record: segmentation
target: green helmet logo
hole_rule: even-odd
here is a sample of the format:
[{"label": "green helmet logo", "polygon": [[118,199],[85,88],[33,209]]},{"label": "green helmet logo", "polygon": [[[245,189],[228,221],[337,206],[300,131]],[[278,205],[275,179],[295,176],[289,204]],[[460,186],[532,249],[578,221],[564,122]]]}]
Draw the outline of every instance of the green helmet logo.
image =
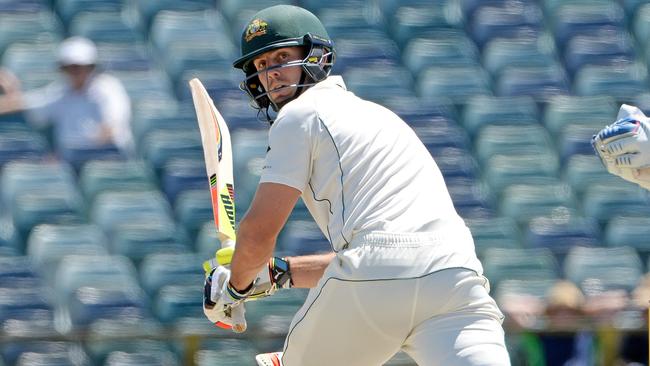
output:
[{"label": "green helmet logo", "polygon": [[268,23],[260,19],[254,19],[247,27],[244,34],[244,38],[246,42],[250,42],[254,38],[266,34],[267,32]]}]

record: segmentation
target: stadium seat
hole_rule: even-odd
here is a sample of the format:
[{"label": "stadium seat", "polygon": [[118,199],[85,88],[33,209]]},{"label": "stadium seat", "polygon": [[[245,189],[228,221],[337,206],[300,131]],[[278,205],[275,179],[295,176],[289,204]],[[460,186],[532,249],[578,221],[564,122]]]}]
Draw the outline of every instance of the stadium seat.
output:
[{"label": "stadium seat", "polygon": [[162,172],[161,183],[162,188],[167,198],[172,204],[176,203],[179,196],[184,192],[190,190],[199,190],[203,189],[207,192],[209,185],[207,181],[205,164],[202,160],[194,159],[173,158],[165,164]]},{"label": "stadium seat", "polygon": [[351,35],[340,36],[334,39],[337,55],[336,61],[332,69],[332,73],[340,75],[345,73],[348,67],[355,66],[359,66],[382,65],[386,64],[394,66],[399,64],[400,56],[400,51],[397,45],[385,32],[376,30],[370,29]]},{"label": "stadium seat", "polygon": [[482,261],[486,276],[490,281],[494,288],[498,288],[503,280],[553,280],[559,278],[560,274],[558,263],[551,251],[547,248],[487,248],[484,253]]},{"label": "stadium seat", "polygon": [[557,281],[556,279],[530,279],[526,280],[514,279],[507,279],[500,282],[498,287],[494,289],[494,298],[500,306],[506,306],[511,300],[513,296],[522,296],[535,298],[542,302],[546,299],[548,292]]},{"label": "stadium seat", "polygon": [[533,2],[521,2],[517,3],[497,6],[482,6],[475,11],[469,21],[469,27],[472,37],[481,49],[490,39],[501,38],[518,38],[524,36],[534,36],[539,34],[543,28],[543,15],[540,8]]},{"label": "stadium seat", "polygon": [[[473,138],[483,127],[491,125],[507,125],[516,130],[519,126],[539,123],[539,112],[535,101],[530,97],[525,96],[517,97],[502,97],[476,96],[469,99],[465,105],[463,110],[462,125]],[[547,135],[544,131],[543,135]]]},{"label": "stadium seat", "polygon": [[149,191],[108,191],[100,193],[92,204],[90,211],[90,219],[101,227],[110,237],[120,224],[145,224],[171,225],[173,221],[171,206],[160,191],[156,190]]},{"label": "stadium seat", "polygon": [[396,2],[396,0],[390,10],[384,7],[383,12],[388,18],[390,23],[389,27],[391,35],[401,47],[411,40],[420,37],[434,29],[456,29],[462,27],[462,20],[460,14],[450,11],[451,5],[444,2],[406,1]]},{"label": "stadium seat", "polygon": [[533,184],[529,183],[527,184],[512,184],[503,189],[501,201],[499,203],[499,214],[512,218],[525,227],[533,219],[540,216],[549,216],[561,220],[567,216],[577,211],[577,201],[569,186],[562,183],[557,183],[553,184],[549,183]]},{"label": "stadium seat", "polygon": [[585,35],[592,34],[599,31],[620,30],[626,26],[625,21],[626,20],[624,11],[618,3],[614,1],[578,2],[573,3],[569,2],[564,4],[558,3],[557,7],[549,12],[548,16],[552,21],[551,26],[559,48],[564,49],[570,39],[577,35]]},{"label": "stadium seat", "polygon": [[199,135],[199,129],[196,118],[193,110],[191,115],[182,110],[178,105],[167,110],[162,110],[158,114],[151,111],[144,112],[134,118],[131,124],[131,126],[136,144],[140,145],[144,143],[148,135],[155,131],[161,131],[168,130],[172,132],[180,132],[185,134],[189,131]]},{"label": "stadium seat", "polygon": [[625,246],[634,248],[641,256],[643,263],[647,262],[650,252],[650,241],[647,239],[650,238],[650,217],[626,217],[615,217],[608,221],[605,227],[603,238],[605,245],[611,247],[618,247]]},{"label": "stadium seat", "polygon": [[525,241],[527,246],[532,247],[545,247],[550,249],[557,255],[561,255],[566,254],[573,246],[598,246],[602,245],[602,241],[600,237],[600,229],[596,220],[591,218],[569,215],[564,216],[546,216],[533,218],[529,223],[525,235]]},{"label": "stadium seat", "polygon": [[583,194],[582,205],[585,216],[592,217],[598,220],[602,224],[617,216],[650,216],[650,209],[645,198],[645,191],[634,184],[621,180],[618,184],[614,185],[599,183],[588,186]]},{"label": "stadium seat", "polygon": [[125,285],[115,283],[111,285],[102,285],[98,286],[92,285],[79,287],[72,293],[70,297],[63,302],[62,308],[71,323],[72,330],[82,330],[86,329],[88,325],[100,319],[125,319],[140,318],[147,315],[147,298],[142,289],[136,286],[132,287]]},{"label": "stadium seat", "polygon": [[486,185],[481,183],[477,179],[458,176],[456,177],[445,177],[445,181],[456,210],[459,215],[465,219],[491,218],[495,216],[495,212],[494,197]]},{"label": "stadium seat", "polygon": [[175,366],[180,364],[174,354],[169,351],[164,351],[156,353],[135,351],[136,352],[129,352],[113,351],[106,357],[105,366],[149,366],[164,365]]},{"label": "stadium seat", "polygon": [[179,225],[185,229],[191,240],[194,240],[205,223],[213,220],[213,211],[211,198],[205,178],[203,178],[202,189],[198,189],[186,190],[179,195],[175,203],[174,208],[175,217]]},{"label": "stadium seat", "polygon": [[559,172],[559,164],[558,157],[554,153],[546,153],[542,154],[538,152],[534,153],[513,155],[496,155],[487,160],[483,173],[483,178],[497,197],[501,196],[503,190],[508,186],[514,184],[554,184],[558,182]]},{"label": "stadium seat", "polygon": [[139,268],[140,281],[144,290],[151,296],[155,296],[160,289],[166,285],[192,285],[201,284],[206,278],[201,266],[201,263],[208,258],[195,253],[188,253],[171,254],[169,253],[156,253],[148,255],[143,259]]},{"label": "stadium seat", "polygon": [[144,33],[139,29],[137,29],[133,21],[129,22],[119,11],[111,11],[93,12],[84,9],[84,11],[77,14],[72,18],[68,24],[69,32],[72,35],[81,36],[90,39],[96,43],[109,42],[116,42],[130,44],[144,41]]},{"label": "stadium seat", "polygon": [[563,267],[566,278],[578,285],[587,296],[597,294],[609,290],[621,290],[632,291],[643,273],[642,263],[636,251],[630,247],[602,248],[581,247],[577,246],[570,249],[565,260]]},{"label": "stadium seat", "polygon": [[579,35],[574,37],[569,40],[564,56],[566,68],[570,75],[575,75],[578,70],[587,65],[605,65],[616,66],[630,64],[634,62],[637,56],[634,47],[634,41],[629,33],[625,32],[616,32],[612,31],[586,35]]},{"label": "stadium seat", "polygon": [[483,128],[478,134],[475,139],[475,154],[479,163],[483,166],[492,157],[498,155],[506,155],[512,157],[523,154],[555,155],[555,148],[550,136],[544,127],[540,125],[530,123],[518,126],[508,125],[490,125]]},{"label": "stadium seat", "polygon": [[34,13],[45,10],[49,10],[48,4],[47,4],[42,0],[4,0],[0,5],[0,13]]},{"label": "stadium seat", "polygon": [[531,66],[542,67],[557,64],[558,60],[557,52],[552,37],[546,34],[537,37],[505,38],[497,38],[489,41],[483,48],[482,57],[484,67],[494,78],[498,78],[502,73],[507,72],[507,67],[514,67]]},{"label": "stadium seat", "polygon": [[10,132],[4,132],[0,133],[0,167],[11,161],[25,160],[26,161],[38,161],[42,160],[50,149],[46,139],[38,133],[29,131],[12,131]]},{"label": "stadium seat", "polygon": [[139,42],[127,43],[113,42],[104,42],[97,44],[98,54],[98,59],[101,60],[101,67],[109,72],[116,71],[143,71],[152,69],[154,66],[154,61],[145,43]]},{"label": "stadium seat", "polygon": [[215,9],[198,11],[185,11],[163,10],[157,13],[153,19],[150,30],[150,41],[158,53],[162,55],[173,50],[174,44],[179,44],[196,42],[204,44],[210,40],[221,47],[226,48],[230,47],[234,52],[234,47],[228,23],[221,13]]},{"label": "stadium seat", "polygon": [[81,348],[79,348],[78,353],[61,353],[56,351],[54,352],[23,352],[18,358],[16,362],[17,366],[37,365],[42,366],[58,366],[65,365],[86,364],[89,360]]},{"label": "stadium seat", "polygon": [[633,29],[635,37],[639,44],[644,45],[648,45],[650,41],[650,4],[644,4],[639,7],[637,12],[633,16],[632,20],[633,24]]},{"label": "stadium seat", "polygon": [[577,95],[587,96],[608,95],[612,96],[619,102],[631,101],[640,94],[650,91],[646,65],[638,63],[636,64],[613,66],[604,66],[588,65],[580,69],[576,75],[574,83],[574,88]]},{"label": "stadium seat", "polygon": [[56,71],[58,67],[56,56],[56,45],[51,42],[15,42],[8,46],[2,56],[2,65],[13,73],[22,80],[25,75],[36,72],[49,72]]},{"label": "stadium seat", "polygon": [[[8,288],[21,287],[25,284],[29,284],[33,285],[41,282],[40,275],[33,259],[28,256],[0,256],[0,288]],[[29,287],[28,285],[23,287]]]},{"label": "stadium seat", "polygon": [[10,13],[10,16],[2,16],[0,24],[0,54],[4,53],[7,46],[15,42],[24,41],[34,42],[38,41],[42,42],[55,43],[61,40],[63,36],[63,27],[58,17],[52,13],[49,9],[44,9],[34,12],[20,12]]},{"label": "stadium seat", "polygon": [[594,155],[574,155],[568,158],[563,170],[563,178],[571,187],[577,197],[581,198],[587,188],[595,184],[600,184],[614,186],[619,185],[624,183],[622,179],[607,172],[607,171],[598,157]]},{"label": "stadium seat", "polygon": [[84,11],[89,12],[105,12],[109,11],[114,12],[119,12],[122,8],[123,0],[56,0],[56,10],[65,24],[69,24],[77,14]]},{"label": "stadium seat", "polygon": [[334,8],[329,7],[319,10],[317,15],[326,29],[330,37],[335,38],[341,35],[345,35],[354,34],[360,31],[362,32],[368,29],[383,31],[387,27],[379,12],[370,12],[364,7],[352,7]]},{"label": "stadium seat", "polygon": [[0,288],[0,324],[5,325],[3,324],[13,319],[18,320],[33,320],[45,316],[52,320],[52,313],[54,306],[52,295],[44,286],[33,286],[28,288]]},{"label": "stadium seat", "polygon": [[594,150],[591,144],[591,137],[603,127],[595,122],[593,125],[569,125],[560,133],[559,138],[558,147],[562,164],[566,163],[572,156],[577,154],[588,155],[594,155]]},{"label": "stadium seat", "polygon": [[70,165],[63,162],[32,162],[16,161],[5,165],[0,178],[0,189],[2,202],[7,208],[12,203],[12,199],[22,192],[26,192],[40,189],[44,184],[50,187],[55,187],[63,192],[61,193],[77,192],[76,178]]},{"label": "stadium seat", "polygon": [[192,11],[200,11],[214,8],[215,6],[214,2],[207,0],[184,0],[182,3],[175,0],[139,0],[141,1],[130,2],[126,2],[125,9],[128,15],[134,17],[139,20],[140,26],[144,29],[149,30],[153,19],[161,10]]},{"label": "stadium seat", "polygon": [[331,245],[313,221],[301,220],[294,220],[288,222],[285,226],[277,243],[276,250],[285,252],[289,255],[294,255],[313,254],[317,253],[328,252],[332,250]]},{"label": "stadium seat", "polygon": [[429,66],[479,66],[479,61],[478,57],[479,53],[476,47],[469,39],[465,38],[456,39],[450,38],[415,38],[410,40],[403,50],[403,60],[404,64],[411,72],[415,76],[419,75],[422,70]]},{"label": "stadium seat", "polygon": [[416,121],[411,120],[412,126],[415,132],[430,153],[435,157],[441,149],[450,148],[454,148],[469,151],[471,147],[470,140],[465,130],[455,123],[443,118],[432,118],[427,120],[420,119]]},{"label": "stadium seat", "polygon": [[163,223],[146,221],[144,222],[123,222],[116,225],[111,236],[109,246],[111,253],[117,255],[123,255],[129,258],[137,265],[148,255],[156,253],[171,253],[178,254],[190,251],[189,240],[184,232],[171,223]]},{"label": "stadium seat", "polygon": [[396,93],[402,95],[413,95],[413,80],[408,70],[401,66],[377,65],[371,66],[348,67],[343,76],[348,90],[354,93],[361,98],[373,101],[380,102],[390,94]]},{"label": "stadium seat", "polygon": [[[99,227],[91,224],[86,224],[66,225],[43,224],[35,227],[31,232],[27,240],[26,252],[41,269],[45,273],[54,273],[58,265],[59,260],[64,256],[73,253],[83,255],[108,255],[108,240]],[[53,280],[49,276],[46,280]]]},{"label": "stadium seat", "polygon": [[[191,100],[191,91],[188,86],[189,81],[194,78],[198,78],[202,83],[213,100],[218,100],[235,92],[239,94],[242,98],[247,98],[244,92],[239,89],[240,84],[244,78],[243,72],[232,68],[228,60],[228,65],[224,65],[224,61],[215,61],[211,59],[214,65],[207,65],[199,61],[194,65],[190,65],[191,69],[187,68],[179,75],[176,87],[176,94],[181,101]],[[186,59],[181,63],[186,65],[195,63],[197,59],[192,60]]]},{"label": "stadium seat", "polygon": [[156,183],[154,179],[154,173],[141,161],[134,160],[124,161],[97,160],[87,162],[80,171],[78,181],[81,189],[88,203],[92,203],[98,194],[107,191],[144,191],[156,188]]},{"label": "stadium seat", "polygon": [[235,178],[235,203],[237,212],[241,214],[246,212],[254,196],[261,174],[263,164],[268,144],[268,131],[262,130],[253,130],[241,129],[243,130],[234,131],[231,135],[233,154],[233,175]]},{"label": "stadium seat", "polygon": [[[8,365],[16,365],[16,363],[24,354],[27,359],[30,363],[23,363],[23,365],[39,365],[42,363],[31,363],[30,359],[36,361],[48,362],[45,360],[38,359],[38,355],[45,355],[49,356],[58,355],[72,355],[76,353],[83,357],[83,349],[81,344],[68,341],[50,341],[42,340],[40,341],[29,341],[23,342],[19,341],[9,342],[2,347],[2,354],[4,359]],[[61,365],[69,365],[75,363],[67,363],[64,361]],[[81,362],[83,358],[72,361]]]},{"label": "stadium seat", "polygon": [[205,257],[205,259],[210,258],[214,256],[216,251],[221,248],[221,244],[217,236],[215,226],[213,220],[208,222],[204,222],[196,236],[195,247],[195,252]]},{"label": "stadium seat", "polygon": [[425,99],[440,97],[446,97],[451,99],[454,103],[459,104],[473,96],[480,95],[492,95],[489,76],[481,67],[461,66],[452,66],[446,67],[432,66],[424,69],[418,79],[416,87],[416,91],[419,96]]},{"label": "stadium seat", "polygon": [[52,274],[54,277],[54,286],[55,296],[58,301],[64,302],[70,298],[78,288],[93,286],[94,287],[109,287],[118,284],[124,288],[135,288],[139,287],[136,268],[130,260],[123,256],[90,256],[70,254],[62,258],[56,271]]},{"label": "stadium seat", "polygon": [[498,216],[491,218],[467,219],[466,223],[472,233],[476,251],[479,257],[482,257],[485,250],[489,248],[522,248],[521,232],[515,220],[506,216]]},{"label": "stadium seat", "polygon": [[166,73],[163,71],[154,68],[147,70],[112,70],[111,74],[118,78],[123,84],[127,93],[131,99],[133,105],[137,105],[141,99],[154,97],[158,98],[173,99],[174,95],[174,90],[171,81]]},{"label": "stadium seat", "polygon": [[275,337],[280,336],[288,331],[292,319],[303,303],[307,295],[306,289],[293,289],[290,291],[279,291],[271,297],[265,298],[264,301],[250,302],[246,309],[247,322],[252,330],[258,332],[266,337]]},{"label": "stadium seat", "polygon": [[175,158],[180,158],[201,161],[203,160],[203,152],[199,130],[189,130],[183,131],[171,129],[169,130],[154,130],[145,136],[140,147],[142,155],[147,162],[151,165],[157,177],[161,177],[165,166],[168,162]]},{"label": "stadium seat", "polygon": [[22,246],[22,238],[19,237],[14,225],[9,215],[0,216],[0,258],[6,256],[15,256],[20,254]]},{"label": "stadium seat", "polygon": [[507,71],[498,76],[495,87],[497,96],[530,96],[539,102],[544,102],[557,94],[564,95],[570,93],[570,86],[568,77],[562,66],[555,64],[545,66],[533,66],[509,67]]},{"label": "stadium seat", "polygon": [[456,123],[457,118],[457,112],[451,100],[443,97],[433,100],[425,101],[418,97],[410,96],[393,95],[383,100],[382,105],[386,107],[398,115],[408,124],[413,127],[420,126],[425,126],[442,124],[447,125]]},{"label": "stadium seat", "polygon": [[593,126],[596,122],[604,126],[615,120],[618,108],[614,98],[605,95],[599,96],[572,96],[558,95],[550,98],[544,110],[543,123],[553,136],[560,136],[566,126],[573,125],[586,125]]},{"label": "stadium seat", "polygon": [[205,316],[201,305],[202,301],[201,297],[196,294],[201,294],[203,290],[203,283],[198,282],[193,285],[167,285],[160,288],[158,293],[154,300],[153,306],[154,312],[159,320],[164,324],[171,324],[183,318],[197,318],[204,320]]},{"label": "stadium seat", "polygon": [[446,147],[448,148],[437,149],[431,152],[439,168],[446,179],[465,178],[473,179],[479,177],[478,166],[476,160],[472,154],[468,150],[452,147]]},{"label": "stadium seat", "polygon": [[106,358],[110,353],[115,351],[130,352],[146,352],[152,354],[156,354],[170,350],[169,344],[161,340],[149,339],[143,337],[153,336],[152,338],[164,332],[162,325],[157,320],[148,317],[144,318],[133,318],[124,319],[99,319],[88,326],[88,336],[84,345],[93,363],[97,365],[104,365]]}]

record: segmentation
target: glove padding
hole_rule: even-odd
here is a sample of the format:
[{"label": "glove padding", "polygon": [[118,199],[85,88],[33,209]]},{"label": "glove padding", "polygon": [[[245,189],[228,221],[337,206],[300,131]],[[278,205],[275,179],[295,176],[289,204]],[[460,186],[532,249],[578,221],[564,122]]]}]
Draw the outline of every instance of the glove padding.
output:
[{"label": "glove padding", "polygon": [[216,266],[205,280],[203,308],[205,316],[216,325],[225,329],[231,329],[238,333],[244,332],[246,328],[245,311],[243,302],[262,298],[273,295],[277,290],[292,287],[291,275],[288,261],[282,258],[274,257],[269,260],[269,264],[261,270],[249,288],[243,292],[239,292],[230,285],[230,270],[224,266]]},{"label": "glove padding", "polygon": [[245,310],[243,300],[247,294],[241,294],[232,288],[229,283],[230,277],[230,270],[222,265],[214,268],[205,280],[204,286],[203,305],[203,311],[207,318],[217,326],[226,329],[231,329],[237,333],[241,333],[245,331],[247,326],[245,318]]},{"label": "glove padding", "polygon": [[623,104],[620,108],[617,121],[598,132],[592,139],[592,146],[608,171],[626,180],[637,184],[646,189],[650,190],[650,142],[647,138],[650,134],[650,122],[643,112],[636,107]]}]

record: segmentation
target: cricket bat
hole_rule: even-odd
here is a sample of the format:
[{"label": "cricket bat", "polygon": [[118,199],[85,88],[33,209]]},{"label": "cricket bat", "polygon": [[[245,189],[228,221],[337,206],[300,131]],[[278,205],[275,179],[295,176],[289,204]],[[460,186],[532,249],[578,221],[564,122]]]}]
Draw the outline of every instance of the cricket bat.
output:
[{"label": "cricket bat", "polygon": [[232,147],[228,126],[199,79],[193,78],[189,83],[199,126],[203,150],[207,176],[209,183],[214,220],[218,238],[222,248],[216,252],[215,257],[203,263],[203,267],[207,275],[215,265],[226,265],[230,263],[234,249],[236,239],[235,224],[234,182],[233,177]]}]

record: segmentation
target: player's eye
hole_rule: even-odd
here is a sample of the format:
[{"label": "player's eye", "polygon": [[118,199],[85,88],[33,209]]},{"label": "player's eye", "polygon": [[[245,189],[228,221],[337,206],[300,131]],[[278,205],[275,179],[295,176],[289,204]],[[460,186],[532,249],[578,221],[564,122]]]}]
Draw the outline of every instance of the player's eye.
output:
[{"label": "player's eye", "polygon": [[264,61],[258,61],[255,65],[255,66],[258,72],[266,68],[266,62]]}]

